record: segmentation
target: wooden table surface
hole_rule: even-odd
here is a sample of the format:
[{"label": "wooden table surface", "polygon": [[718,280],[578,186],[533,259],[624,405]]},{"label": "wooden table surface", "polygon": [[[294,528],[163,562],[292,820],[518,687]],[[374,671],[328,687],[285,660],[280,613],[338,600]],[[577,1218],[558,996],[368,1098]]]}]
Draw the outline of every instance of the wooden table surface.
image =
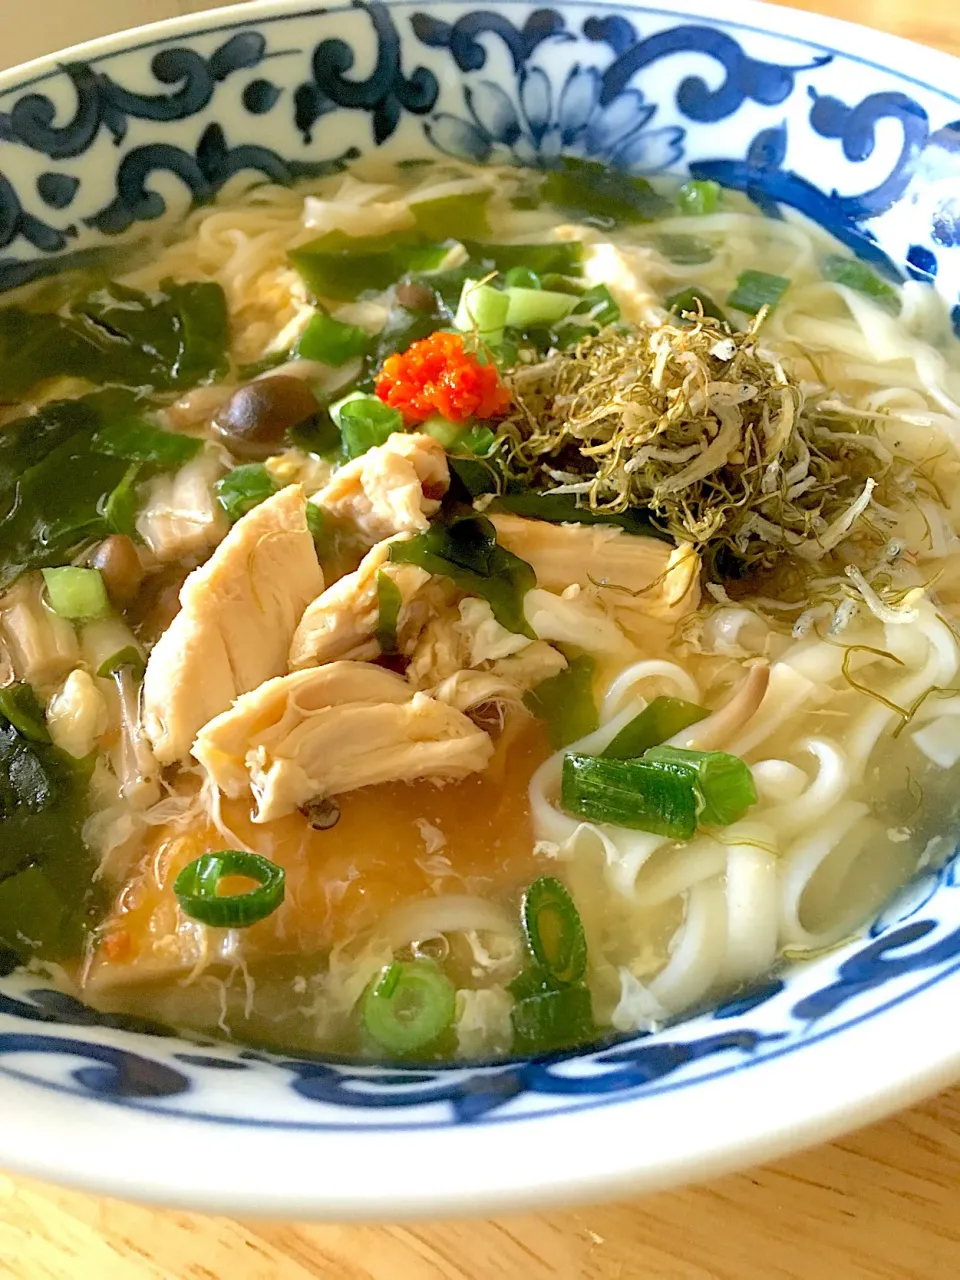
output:
[{"label": "wooden table surface", "polygon": [[[778,1163],[696,1187],[626,1203],[513,1218],[390,1226],[346,1226],[250,1223],[147,1209],[0,1175],[0,1276],[5,1280],[363,1280],[875,1280],[945,1280],[960,1276],[960,1086],[888,1121]],[[43,0],[36,6],[17,6],[17,24],[5,23],[0,64],[11,65],[55,47],[206,5],[186,0]],[[797,0],[795,6],[860,21],[960,54],[960,9],[953,0]]]}]

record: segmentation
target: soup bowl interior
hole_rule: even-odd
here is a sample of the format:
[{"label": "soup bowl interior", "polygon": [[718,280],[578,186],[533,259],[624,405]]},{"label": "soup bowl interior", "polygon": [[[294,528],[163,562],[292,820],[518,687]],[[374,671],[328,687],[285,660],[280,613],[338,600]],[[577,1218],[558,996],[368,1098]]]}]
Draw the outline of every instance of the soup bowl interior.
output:
[{"label": "soup bowl interior", "polygon": [[[0,82],[0,289],[8,290],[96,260],[105,248],[256,178],[285,183],[342,171],[358,160],[415,161],[448,157],[542,168],[564,153],[645,174],[691,174],[746,193],[767,213],[799,210],[884,274],[928,281],[942,294],[960,335],[960,105],[955,60],[853,27],[741,0],[717,14],[700,3],[530,6],[499,0],[477,11],[461,4],[357,3],[318,11],[293,3],[255,3],[106,39],[8,73]],[[222,1042],[196,1042],[123,1016],[97,1013],[0,957],[0,1165],[110,1193],[221,1211],[335,1217],[477,1211],[659,1187],[772,1155],[877,1116],[948,1080],[960,1066],[960,1043],[943,1014],[960,995],[960,883],[953,856],[922,868],[856,939],[811,962],[785,966],[760,988],[659,1031],[577,1054],[469,1067],[385,1069],[257,1052]]]}]

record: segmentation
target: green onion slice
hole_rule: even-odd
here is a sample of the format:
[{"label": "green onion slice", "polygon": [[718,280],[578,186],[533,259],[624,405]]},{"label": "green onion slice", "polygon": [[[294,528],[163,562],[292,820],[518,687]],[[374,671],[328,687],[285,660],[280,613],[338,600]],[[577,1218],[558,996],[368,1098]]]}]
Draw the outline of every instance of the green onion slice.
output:
[{"label": "green onion slice", "polygon": [[586,968],[587,951],[584,933],[579,914],[570,893],[558,878],[544,875],[535,880],[524,893],[521,906],[521,919],[528,946],[538,965],[557,983],[567,986],[577,982],[582,978]]},{"label": "green onion slice", "polygon": [[[246,927],[272,914],[283,903],[285,890],[285,874],[282,867],[261,855],[233,850],[203,854],[183,868],[174,882],[174,892],[184,913],[191,918],[210,926],[228,928]],[[248,891],[220,896],[218,890],[220,880],[226,876],[240,876],[256,881],[256,887]]]},{"label": "green onion slice", "polygon": [[96,569],[67,566],[42,570],[49,606],[58,616],[68,619],[90,619],[104,617],[111,612],[108,596],[100,572]]},{"label": "green onion slice", "polygon": [[700,238],[684,235],[664,234],[659,237],[658,245],[662,254],[672,262],[683,265],[701,265],[712,260],[714,253],[710,245]]},{"label": "green onion slice", "polygon": [[713,181],[689,180],[680,186],[677,197],[677,204],[681,213],[687,216],[701,216],[715,212],[719,208],[721,192],[720,185]]},{"label": "green onion slice", "polygon": [[603,757],[609,759],[624,759],[640,757],[650,748],[661,744],[677,733],[705,718],[709,713],[705,708],[678,698],[662,696],[654,699],[620,731],[602,753]]},{"label": "green onion slice", "polygon": [[426,961],[410,962],[396,962],[384,968],[368,987],[362,1001],[361,1012],[366,1031],[381,1047],[394,1054],[406,1055],[428,1046],[452,1025],[455,1012],[455,988],[433,963]]},{"label": "green onion slice", "polygon": [[748,270],[739,275],[735,288],[727,297],[727,305],[748,314],[756,314],[764,306],[774,307],[782,297],[790,283],[789,278],[760,271]]},{"label": "green onion slice", "polygon": [[538,274],[527,266],[519,265],[510,268],[505,274],[504,279],[506,287],[516,287],[530,289],[541,289],[543,285]]},{"label": "green onion slice", "polygon": [[900,296],[896,289],[877,275],[869,266],[857,260],[833,253],[824,258],[821,264],[822,273],[825,280],[851,288],[874,301],[895,315],[899,313],[901,304]]},{"label": "green onion slice", "polygon": [[376,396],[362,395],[341,402],[337,415],[346,456],[351,459],[361,456],[371,448],[384,444],[391,434],[402,429],[402,416],[398,410],[387,405]]},{"label": "green onion slice", "polygon": [[340,367],[351,359],[365,354],[371,341],[364,329],[337,320],[322,310],[318,310],[309,321],[300,337],[294,352],[299,358],[317,361],[333,367]]},{"label": "green onion slice", "polygon": [[645,760],[610,760],[594,756],[570,753],[565,756],[562,769],[561,806],[566,813],[592,821],[646,831],[676,840],[688,840],[695,834],[698,819],[699,797],[689,775],[659,767]]},{"label": "green onion slice", "polygon": [[528,1052],[543,1052],[581,1044],[591,1039],[596,1033],[589,990],[581,985],[534,995],[518,1001],[511,1012],[516,1049]]},{"label": "green onion slice", "polygon": [[379,617],[377,632],[377,639],[382,653],[389,655],[397,653],[397,633],[400,613],[403,601],[400,590],[392,578],[381,568],[377,574],[377,590]]},{"label": "green onion slice", "polygon": [[704,825],[725,826],[740,820],[751,806],[757,802],[757,795],[750,768],[738,757],[724,752],[696,751],[659,745],[647,751],[643,758],[643,763],[688,781],[694,786],[701,804],[697,820]]},{"label": "green onion slice", "polygon": [[550,326],[566,318],[574,309],[578,301],[577,295],[546,290],[517,287],[509,287],[505,293],[497,296],[506,298],[507,304],[505,319],[506,325],[523,331],[538,326]]},{"label": "green onion slice", "polygon": [[501,341],[509,312],[510,299],[508,295],[490,286],[468,278],[464,283],[454,321],[455,328],[463,332],[477,332],[481,338],[495,345]]}]

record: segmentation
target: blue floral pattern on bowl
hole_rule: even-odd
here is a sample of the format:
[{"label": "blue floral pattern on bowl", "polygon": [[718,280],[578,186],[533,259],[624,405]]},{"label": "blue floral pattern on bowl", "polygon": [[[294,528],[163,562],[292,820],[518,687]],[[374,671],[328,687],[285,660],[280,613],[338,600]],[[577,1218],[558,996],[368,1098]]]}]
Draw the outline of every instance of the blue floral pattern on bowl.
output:
[{"label": "blue floral pattern on bowl", "polygon": [[[335,172],[376,150],[391,158],[460,156],[479,162],[547,167],[569,153],[644,173],[689,172],[744,191],[775,217],[789,207],[803,212],[892,277],[934,280],[960,324],[960,102],[953,94],[820,44],[711,17],[687,17],[637,5],[558,4],[546,9],[503,1],[488,8],[359,1],[324,11],[275,10],[245,21],[232,17],[178,37],[131,38],[114,52],[67,62],[0,91],[0,290],[96,259],[116,238],[211,199],[241,173],[280,183]],[[260,1053],[221,1044],[196,1045],[129,1018],[98,1014],[0,959],[0,1076],[70,1097],[234,1127],[317,1129],[425,1128],[522,1120],[681,1090],[766,1064],[852,1030],[960,971],[960,898],[955,861],[919,873],[860,939],[811,964],[786,968],[761,988],[655,1035],[633,1037],[578,1055],[466,1068],[385,1070]],[[225,1077],[256,1080],[255,1105],[240,1108],[220,1086]]]}]

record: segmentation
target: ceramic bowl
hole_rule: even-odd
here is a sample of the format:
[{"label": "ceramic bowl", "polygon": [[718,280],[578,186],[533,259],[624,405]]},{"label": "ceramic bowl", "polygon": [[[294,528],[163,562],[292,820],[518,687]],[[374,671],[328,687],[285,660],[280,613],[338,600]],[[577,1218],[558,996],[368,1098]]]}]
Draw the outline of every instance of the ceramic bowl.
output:
[{"label": "ceramic bowl", "polygon": [[[775,217],[785,205],[802,211],[867,260],[899,275],[929,280],[943,295],[960,327],[960,62],[862,28],[745,0],[726,0],[723,19],[708,0],[535,5],[489,0],[482,7],[417,0],[310,7],[299,0],[244,5],[124,33],[9,72],[0,79],[0,291],[57,272],[140,225],[210,199],[241,170],[284,182],[337,171],[375,150],[398,160],[445,154],[541,167],[563,152],[619,165],[637,174],[690,173],[745,191]],[[347,1218],[499,1210],[657,1188],[783,1153],[905,1105],[960,1073],[960,863],[920,872],[853,944],[779,974],[748,997],[599,1051],[479,1067],[408,1071],[271,1056],[221,1044],[198,1045],[124,1018],[102,1016],[0,962],[0,1166],[106,1193],[238,1214]]]}]

